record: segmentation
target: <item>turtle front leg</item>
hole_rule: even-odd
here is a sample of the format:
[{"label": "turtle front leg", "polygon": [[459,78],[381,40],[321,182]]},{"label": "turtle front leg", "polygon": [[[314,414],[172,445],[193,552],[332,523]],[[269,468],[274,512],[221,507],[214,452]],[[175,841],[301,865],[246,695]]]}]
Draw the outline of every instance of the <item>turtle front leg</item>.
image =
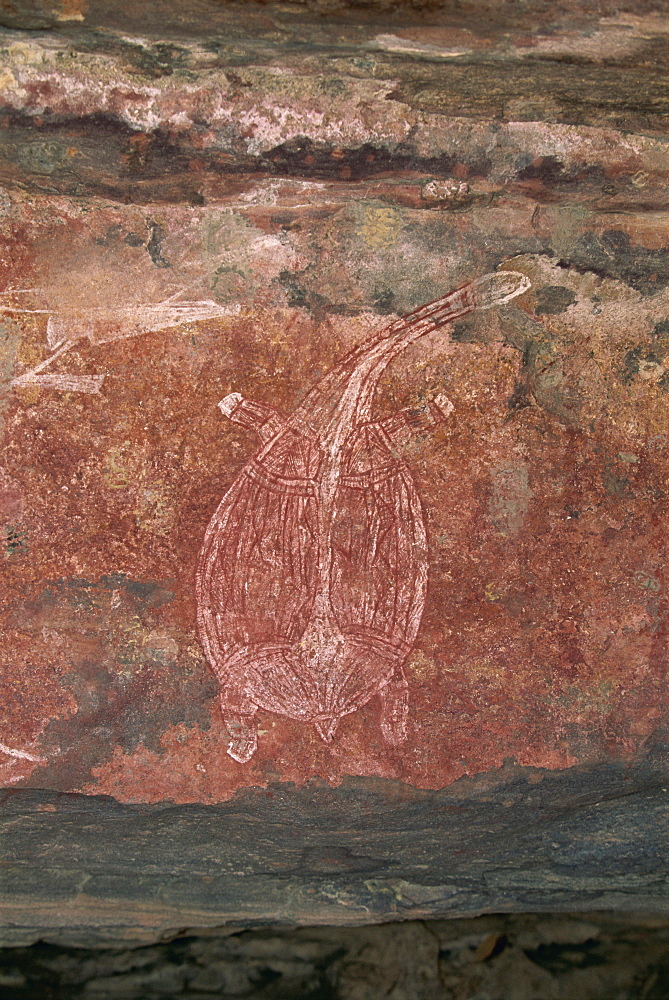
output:
[{"label": "turtle front leg", "polygon": [[240,763],[247,763],[254,754],[257,748],[257,731],[254,720],[257,707],[244,693],[237,693],[228,689],[221,692],[220,700],[223,719],[230,738],[227,749],[228,755]]},{"label": "turtle front leg", "polygon": [[388,683],[381,689],[380,694],[382,709],[381,728],[384,739],[387,743],[397,746],[404,742],[407,736],[408,696],[408,684],[403,670],[400,666],[395,672]]},{"label": "turtle front leg", "polygon": [[414,441],[421,441],[426,434],[434,432],[440,427],[454,422],[454,406],[450,399],[444,394],[440,393],[427,403],[419,407],[407,408],[384,420],[378,424],[393,444],[401,447],[409,445]]},{"label": "turtle front leg", "polygon": [[285,425],[285,420],[275,409],[267,404],[243,398],[240,393],[233,392],[220,401],[218,406],[222,413],[234,423],[257,433],[263,443],[270,441]]}]

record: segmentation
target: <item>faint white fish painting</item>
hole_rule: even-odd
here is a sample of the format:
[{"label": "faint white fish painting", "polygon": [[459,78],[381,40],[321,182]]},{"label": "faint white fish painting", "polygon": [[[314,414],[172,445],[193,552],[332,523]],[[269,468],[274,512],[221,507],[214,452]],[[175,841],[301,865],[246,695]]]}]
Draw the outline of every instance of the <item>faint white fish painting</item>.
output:
[{"label": "faint white fish painting", "polygon": [[84,341],[94,346],[144,334],[175,328],[188,324],[229,315],[239,308],[221,305],[210,299],[187,300],[182,298],[188,289],[181,289],[168,298],[156,303],[139,303],[120,306],[114,309],[108,307],[78,308],[60,308],[56,311],[48,308],[33,308],[26,304],[31,296],[39,296],[39,289],[16,289],[0,293],[0,315],[43,315],[47,317],[46,338],[51,352],[48,357],[10,382],[12,387],[41,386],[65,392],[99,393],[106,375],[73,375],[48,371],[55,361]]}]

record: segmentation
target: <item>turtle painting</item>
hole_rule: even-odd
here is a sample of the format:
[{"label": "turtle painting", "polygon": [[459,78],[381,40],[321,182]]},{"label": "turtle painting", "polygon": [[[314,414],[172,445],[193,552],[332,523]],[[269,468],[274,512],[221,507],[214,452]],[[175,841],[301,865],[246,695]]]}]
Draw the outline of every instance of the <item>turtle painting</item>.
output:
[{"label": "turtle painting", "polygon": [[400,318],[344,357],[310,391],[291,416],[282,416],[271,406],[231,393],[218,405],[230,420],[257,433],[262,446],[234,480],[208,525],[199,558],[196,581],[199,631],[205,654],[219,682],[222,715],[230,737],[228,752],[238,762],[248,762],[258,746],[254,715],[259,708],[315,726],[322,739],[331,742],[341,718],[380,695],[382,735],[390,745],[402,744],[407,735],[408,687],[403,668],[417,636],[425,600],[428,571],[426,533],[420,500],[407,464],[401,455],[402,445],[444,419],[451,404],[441,395],[420,409],[406,410],[381,420],[371,414],[376,387],[387,365],[413,341],[476,309],[502,304],[529,289],[529,279],[514,271],[501,271],[485,276]]}]

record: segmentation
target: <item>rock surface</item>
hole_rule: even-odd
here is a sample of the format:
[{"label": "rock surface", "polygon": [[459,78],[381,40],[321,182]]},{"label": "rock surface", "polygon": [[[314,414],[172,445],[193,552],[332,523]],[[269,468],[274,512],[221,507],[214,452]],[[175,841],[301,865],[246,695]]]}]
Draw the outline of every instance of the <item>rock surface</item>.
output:
[{"label": "rock surface", "polygon": [[422,791],[394,782],[367,778],[349,779],[335,790],[319,782],[299,789],[284,783],[262,790],[246,790],[220,806],[125,805],[100,797],[25,790],[6,791],[2,804],[3,945],[27,945],[39,940],[90,947],[152,942],[174,936],[187,926],[195,932],[207,927],[312,924],[360,924],[495,912],[571,911],[589,909],[667,913],[667,808],[666,757],[655,746],[647,759],[544,772],[508,764],[495,773],[461,780],[438,792]]},{"label": "rock surface", "polygon": [[[585,781],[593,810],[600,774],[633,775],[631,799],[616,791],[611,824],[631,822],[626,860],[593,846],[602,881],[587,889],[584,857],[541,897],[540,906],[571,906],[620,891],[612,906],[666,905],[652,874],[660,827],[649,827],[637,802],[648,768],[660,796],[667,707],[667,478],[669,467],[669,269],[667,207],[667,8],[662,3],[480,6],[235,5],[13,0],[0,10],[0,430],[4,436],[0,499],[4,535],[0,744],[0,781],[17,791],[3,801],[5,815],[42,817],[34,845],[53,855],[63,807],[70,841],[89,827],[104,845],[116,825],[178,815],[188,883],[193,815],[209,830],[254,802],[261,845],[280,802],[291,801],[291,825],[307,822],[314,780],[333,790],[317,821],[327,833],[353,803],[357,815],[394,810],[404,798],[422,805],[392,849],[430,829],[431,811],[479,775],[495,789],[476,821],[493,832],[477,857],[483,866],[495,856],[509,766],[556,797]],[[218,400],[234,391],[290,414],[317,380],[348,350],[402,314],[498,267],[527,275],[532,289],[501,309],[474,314],[418,342],[384,375],[375,409],[380,419],[445,393],[455,406],[450,420],[403,452],[423,502],[429,553],[427,603],[408,665],[408,742],[392,748],[382,738],[377,700],[343,719],[333,743],[324,743],[312,726],[260,710],[257,753],[247,764],[230,759],[213,676],[195,630],[194,567],[207,522],[258,441],[218,411]],[[410,903],[392,887],[363,893],[349,910],[318,869],[319,906],[264,889],[238,913],[232,882],[205,919],[241,919],[377,920],[390,916],[528,907],[519,862],[492,898],[459,867],[458,904],[441,895]],[[426,849],[424,877],[394,861],[400,881],[445,885],[440,859],[468,830],[445,823]],[[62,861],[66,898],[74,901],[90,871]],[[358,855],[355,823],[335,849]],[[548,847],[533,843],[529,853],[545,877]],[[574,807],[570,852],[585,818]],[[632,856],[643,859],[642,874],[624,874]],[[59,909],[48,878],[42,902]],[[36,912],[24,926],[52,926]],[[374,862],[366,881],[384,880]]]},{"label": "rock surface", "polygon": [[185,936],[155,946],[121,950],[83,950],[45,945],[0,951],[0,982],[5,1000],[30,1000],[37,995],[58,999],[123,997],[132,1000],[166,997],[206,1000],[222,997],[321,1000],[434,1000],[491,1000],[498,997],[528,1000],[549,996],[553,1000],[604,1000],[665,1000],[669,983],[669,930],[664,919],[622,918],[609,914],[591,913],[580,915],[529,917],[493,916],[467,920],[417,922],[355,929],[322,927],[284,931],[262,929],[242,932],[215,930],[203,937]]}]

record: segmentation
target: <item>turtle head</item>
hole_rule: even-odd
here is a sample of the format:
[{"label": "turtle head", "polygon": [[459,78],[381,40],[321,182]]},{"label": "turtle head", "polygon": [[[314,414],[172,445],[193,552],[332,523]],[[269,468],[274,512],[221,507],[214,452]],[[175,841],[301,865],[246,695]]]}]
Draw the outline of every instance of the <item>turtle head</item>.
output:
[{"label": "turtle head", "polygon": [[527,291],[532,286],[529,278],[519,272],[511,271],[500,271],[500,272],[488,274],[472,282],[472,286],[476,299],[477,308],[483,309],[504,304]]}]

